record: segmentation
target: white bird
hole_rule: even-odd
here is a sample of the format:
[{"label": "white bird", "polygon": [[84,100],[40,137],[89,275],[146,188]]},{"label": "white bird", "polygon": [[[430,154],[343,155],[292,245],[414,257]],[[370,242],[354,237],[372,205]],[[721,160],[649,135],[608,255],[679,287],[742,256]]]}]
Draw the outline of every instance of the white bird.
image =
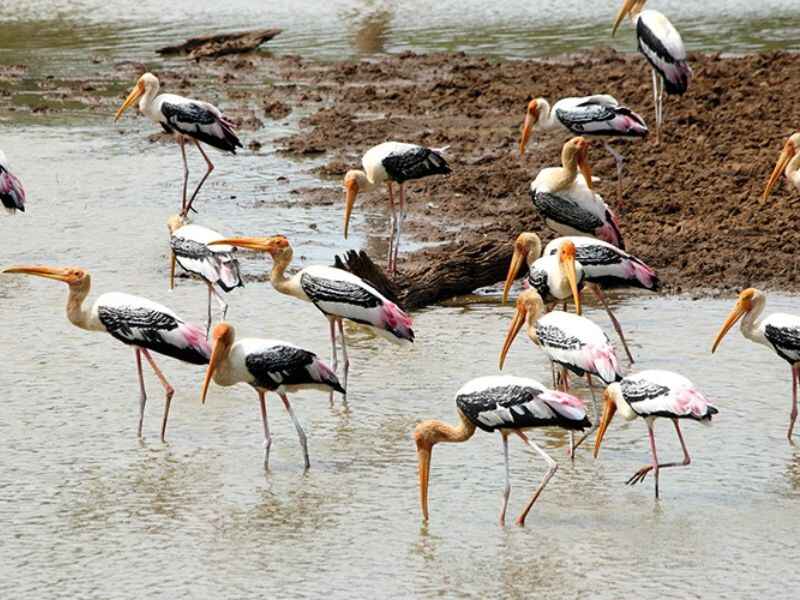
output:
[{"label": "white bird", "polygon": [[[592,321],[579,315],[558,311],[553,311],[546,314],[543,300],[535,289],[527,289],[517,298],[516,313],[504,342],[499,361],[499,367],[502,371],[506,356],[516,336],[525,324],[531,340],[541,348],[553,362],[581,377],[586,375],[592,394],[593,406],[595,414],[595,423],[587,434],[571,446],[571,450],[577,447],[596,429],[599,410],[595,396],[591,375],[596,375],[607,384],[620,380],[622,376],[614,349],[605,333]],[[566,392],[566,377],[564,377],[565,387]]]},{"label": "white bird", "polygon": [[509,376],[488,376],[471,380],[462,386],[456,394],[456,404],[460,423],[455,426],[436,420],[423,421],[416,426],[414,434],[419,463],[420,500],[424,520],[428,521],[428,488],[432,450],[435,444],[444,442],[457,443],[464,442],[471,438],[477,428],[490,433],[497,430],[501,435],[504,453],[506,480],[500,517],[500,525],[504,524],[511,487],[509,473],[508,436],[513,433],[519,436],[523,442],[544,458],[548,465],[548,471],[516,521],[522,527],[531,508],[559,466],[540,446],[528,438],[524,431],[540,427],[558,427],[573,432],[590,426],[583,403],[580,399],[565,393],[547,389],[536,380]]},{"label": "white bird", "polygon": [[138,428],[138,436],[142,437],[142,428],[146,399],[141,360],[142,355],[146,359],[165,390],[165,407],[161,428],[161,440],[164,441],[171,400],[174,394],[174,390],[151,356],[150,351],[165,355],[187,363],[200,365],[208,363],[211,350],[202,329],[184,321],[169,308],[144,298],[117,292],[106,293],[99,296],[92,306],[87,308],[83,304],[91,289],[91,279],[88,272],[79,268],[58,268],[42,266],[21,266],[3,269],[2,273],[19,273],[60,281],[68,284],[69,292],[66,312],[68,320],[74,325],[84,330],[106,332],[116,339],[134,348],[141,394]]},{"label": "white bird", "polygon": [[[158,94],[160,84],[156,76],[150,73],[145,73],[139,79],[137,83],[115,115],[115,120],[119,119],[125,110],[137,102],[140,112],[162,127],[165,132],[174,134],[180,146],[184,169],[181,217],[187,215],[199,191],[214,168],[213,164],[201,147],[200,141],[226,152],[236,153],[236,147],[243,147],[233,128],[233,124],[223,116],[222,112],[212,104],[172,94]],[[188,142],[193,142],[203,157],[207,165],[207,171],[200,181],[191,197],[187,201],[187,188],[189,172],[184,145]]]},{"label": "white bird", "polygon": [[[604,411],[595,441],[594,454],[596,458],[608,426],[617,410],[627,420],[632,420],[638,417],[644,418],[647,425],[653,463],[643,467],[627,480],[626,484],[633,485],[642,481],[650,471],[654,471],[655,487],[655,497],[659,498],[659,475],[660,469],[672,467],[687,466],[692,462],[679,426],[679,419],[691,419],[709,425],[713,415],[718,413],[717,409],[709,403],[687,378],[673,372],[661,370],[647,370],[637,373],[628,375],[620,381],[609,385],[604,394]],[[654,421],[658,417],[671,418],[684,454],[684,459],[680,462],[659,463],[656,451],[654,435]]]},{"label": "white bird", "polygon": [[780,178],[782,172],[785,173],[787,180],[800,192],[800,132],[796,132],[788,138],[786,142],[768,182],[762,197],[762,201],[766,201]]},{"label": "white bird", "polygon": [[24,188],[18,178],[11,172],[10,167],[5,154],[0,149],[0,202],[7,211],[12,214],[17,210],[24,212],[26,195]]},{"label": "white bird", "polygon": [[270,339],[248,338],[236,340],[234,327],[227,323],[220,323],[213,329],[213,348],[202,388],[201,399],[204,404],[211,380],[221,386],[229,386],[245,383],[256,389],[259,399],[264,436],[265,457],[263,467],[268,468],[270,450],[272,439],[269,431],[266,402],[266,392],[276,392],[281,399],[295,426],[304,455],[305,467],[310,467],[306,435],[291,406],[287,394],[308,389],[345,392],[334,372],[313,353],[289,343]]},{"label": "white bird", "polygon": [[780,357],[789,363],[792,373],[792,399],[787,439],[792,443],[792,435],[798,412],[797,388],[800,377],[800,316],[783,313],[774,313],[761,318],[766,304],[766,295],[756,288],[748,288],[741,292],[736,303],[719,332],[712,347],[712,353],[714,353],[725,335],[739,319],[742,319],[741,326],[742,335],[749,340],[767,347],[772,350]]},{"label": "white bird", "polygon": [[222,240],[223,236],[215,231],[199,225],[185,223],[184,219],[178,215],[174,215],[167,221],[170,234],[171,259],[170,264],[170,290],[174,289],[174,278],[176,262],[186,271],[200,277],[206,282],[208,289],[208,304],[206,333],[208,334],[212,318],[211,311],[211,299],[213,294],[222,309],[222,321],[226,318],[228,306],[220,292],[229,292],[238,287],[244,287],[241,274],[235,247],[221,245],[209,246],[210,242]]},{"label": "white bird", "polygon": [[550,167],[541,170],[530,186],[530,195],[534,206],[550,228],[561,236],[586,235],[603,240],[624,250],[625,246],[618,224],[616,216],[599,195],[592,190],[592,177],[587,155],[589,142],[581,137],[575,137],[563,145],[561,157],[562,167]]},{"label": "white bird", "polygon": [[[642,138],[647,136],[648,129],[642,117],[625,106],[619,104],[615,98],[609,95],[594,95],[583,97],[569,97],[558,100],[552,107],[545,98],[535,98],[529,102],[519,144],[520,156],[524,154],[526,146],[535,127],[547,130],[561,128],[575,135],[603,137],[631,137]],[[622,155],[614,150],[604,138],[605,149],[614,157],[617,170],[618,200],[621,201],[621,180],[623,159]]]},{"label": "white bird", "polygon": [[[345,201],[344,238],[348,237],[350,216],[357,195],[362,192],[369,192],[385,184],[388,190],[392,219],[389,247],[388,268],[391,273],[395,273],[402,226],[405,216],[404,182],[439,174],[447,174],[451,172],[443,154],[447,148],[430,148],[414,144],[389,141],[370,148],[362,157],[363,170],[349,170],[344,177]],[[397,183],[399,190],[399,215],[395,208],[392,183]]]},{"label": "white bird", "polygon": [[616,18],[612,32],[612,38],[625,16],[630,16],[636,28],[639,51],[651,65],[656,122],[656,143],[660,142],[660,135],[663,122],[663,94],[665,90],[668,95],[683,95],[687,90],[693,73],[687,62],[687,55],[683,41],[679,33],[667,18],[660,12],[653,10],[642,10],[647,0],[625,0]]},{"label": "white bird", "polygon": [[293,257],[293,250],[287,238],[281,235],[267,238],[246,237],[230,238],[210,243],[211,245],[226,244],[252,250],[269,253],[274,263],[270,277],[273,288],[279,292],[313,304],[325,315],[329,322],[332,356],[331,360],[334,371],[338,370],[338,360],[336,348],[336,326],[340,334],[344,364],[343,387],[348,388],[349,359],[342,321],[346,320],[365,326],[378,335],[396,343],[413,342],[414,336],[411,318],[395,304],[386,298],[364,280],[344,270],[328,266],[314,265],[306,267],[291,276],[286,276],[286,270]]}]

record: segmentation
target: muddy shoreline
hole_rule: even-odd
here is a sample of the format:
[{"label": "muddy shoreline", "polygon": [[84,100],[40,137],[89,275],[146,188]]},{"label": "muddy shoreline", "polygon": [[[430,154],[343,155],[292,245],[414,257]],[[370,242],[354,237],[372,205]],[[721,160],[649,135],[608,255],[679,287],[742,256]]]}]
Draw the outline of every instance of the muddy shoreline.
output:
[{"label": "muddy shoreline", "polygon": [[[438,245],[400,257],[398,287],[430,283],[430,271],[457,267],[468,288],[494,283],[510,257],[512,239],[524,229],[539,232],[545,240],[553,237],[537,216],[528,197],[528,186],[540,168],[557,164],[561,144],[568,138],[560,132],[536,132],[525,158],[517,156],[518,133],[527,101],[535,94],[552,100],[565,96],[609,92],[652,122],[653,112],[649,70],[640,55],[619,54],[607,48],[549,61],[500,61],[460,54],[399,55],[358,61],[324,62],[260,52],[199,63],[173,62],[148,66],[159,74],[165,90],[204,97],[219,104],[240,126],[244,145],[256,153],[266,142],[262,133],[272,122],[299,123],[298,132],[277,142],[282,152],[294,157],[322,156],[325,164],[315,170],[321,184],[313,189],[292,188],[285,201],[292,204],[341,203],[340,178],[348,168],[358,167],[363,150],[389,138],[435,146],[447,146],[453,174],[409,185],[410,207],[404,235]],[[779,185],[769,202],[761,206],[759,197],[784,141],[800,121],[800,106],[792,100],[800,72],[800,54],[772,53],[734,58],[699,54],[689,56],[696,76],[686,96],[666,99],[664,140],[612,142],[625,156],[623,233],[629,250],[656,268],[667,292],[713,295],[748,286],[794,291],[800,289],[794,250],[800,238],[794,219],[800,196]],[[80,80],[47,79],[36,83],[37,93],[32,96],[24,65],[0,68],[0,113],[11,119],[16,111],[44,115],[63,111],[111,114],[144,65],[132,62],[109,64],[90,60],[92,75]],[[590,152],[599,192],[615,206],[614,163],[598,142]],[[383,192],[360,196],[354,214],[364,205],[389,210]],[[124,132],[142,127],[138,121],[108,125]],[[366,227],[366,221],[354,221],[353,227]]]}]

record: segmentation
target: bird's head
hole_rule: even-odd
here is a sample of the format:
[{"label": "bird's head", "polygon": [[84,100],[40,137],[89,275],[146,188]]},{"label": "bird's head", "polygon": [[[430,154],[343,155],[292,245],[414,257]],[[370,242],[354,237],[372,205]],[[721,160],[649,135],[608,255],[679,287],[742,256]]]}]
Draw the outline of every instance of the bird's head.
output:
[{"label": "bird's head", "polygon": [[11,274],[16,273],[30,275],[60,281],[66,283],[72,288],[81,289],[86,287],[87,291],[90,284],[90,275],[86,270],[76,267],[67,267],[63,268],[43,266],[16,266],[3,269],[2,273],[6,273]]},{"label": "bird's head", "polygon": [[416,444],[419,469],[420,502],[424,520],[428,521],[429,517],[428,502],[428,495],[429,479],[432,451],[433,446],[438,443],[449,439],[446,430],[446,425],[439,421],[433,420],[420,422],[416,427],[413,436]]},{"label": "bird's head", "polygon": [[515,315],[509,329],[502,348],[499,360],[499,369],[502,370],[507,353],[517,335],[522,328],[529,316],[535,321],[544,311],[544,304],[542,298],[535,289],[531,288],[521,293],[517,299]]},{"label": "bird's head", "polygon": [[235,331],[232,325],[225,322],[221,322],[212,330],[212,351],[203,384],[201,394],[201,401],[204,405],[209,386],[217,369],[227,357],[235,340]]},{"label": "bird's head", "polygon": [[525,259],[530,264],[538,258],[541,254],[541,241],[538,235],[532,232],[523,232],[517,238],[514,243],[514,248],[512,258],[503,291],[503,303],[507,302],[509,291]]},{"label": "bird's head", "polygon": [[731,328],[746,314],[753,310],[755,304],[763,301],[763,294],[755,288],[748,288],[739,293],[737,301],[722,326],[713,344],[711,352],[714,353],[724,337]]},{"label": "bird's head", "polygon": [[594,458],[598,456],[602,441],[607,429],[617,410],[618,404],[620,400],[621,389],[618,383],[613,383],[607,387],[603,394],[603,412],[595,439],[593,454]]},{"label": "bird's head", "polygon": [[541,106],[544,100],[540,98],[535,98],[530,100],[527,106],[526,115],[524,121],[519,144],[519,148],[520,158],[524,155],[528,142],[535,126],[538,122],[541,112]]},{"label": "bird's head", "polygon": [[762,197],[762,203],[766,201],[789,163],[800,150],[800,131],[790,136],[785,143],[782,151],[764,190]]},{"label": "bird's head", "polygon": [[576,309],[576,313],[580,316],[581,312],[580,294],[577,283],[576,260],[576,248],[574,244],[571,240],[564,240],[561,245],[559,251],[559,267],[562,273],[567,279],[569,283]]},{"label": "bird's head", "polygon": [[349,221],[356,198],[359,192],[367,188],[367,178],[365,172],[358,170],[350,170],[345,175],[343,182],[343,186],[345,194],[344,236],[346,240],[349,232]]},{"label": "bird's head", "polygon": [[612,38],[616,33],[617,29],[626,16],[630,16],[632,18],[643,10],[646,0],[624,0],[623,4],[615,19],[615,20],[612,30]]},{"label": "bird's head", "polygon": [[562,149],[562,163],[565,167],[570,166],[578,168],[582,174],[586,182],[587,188],[592,189],[592,171],[588,161],[588,150],[591,143],[584,138],[579,136],[567,141]]},{"label": "bird's head", "polygon": [[261,252],[269,253],[272,258],[275,262],[290,261],[293,253],[289,240],[283,234],[270,237],[242,237],[228,238],[209,242],[208,245],[229,245],[240,248]]},{"label": "bird's head", "polygon": [[122,105],[115,114],[115,121],[117,121],[128,108],[133,105],[148,91],[157,91],[159,87],[159,82],[156,76],[151,73],[147,72],[140,77],[135,85]]}]

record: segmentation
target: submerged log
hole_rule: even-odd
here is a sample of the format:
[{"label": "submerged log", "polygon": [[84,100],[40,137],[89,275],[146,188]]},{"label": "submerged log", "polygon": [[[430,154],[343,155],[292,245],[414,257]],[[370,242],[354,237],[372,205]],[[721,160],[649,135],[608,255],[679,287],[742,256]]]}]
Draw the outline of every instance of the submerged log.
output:
[{"label": "submerged log", "polygon": [[185,54],[194,59],[218,57],[229,54],[247,52],[255,49],[262,44],[270,40],[282,32],[280,28],[258,30],[197,36],[190,38],[181,44],[163,47],[157,50],[158,54],[164,55]]}]

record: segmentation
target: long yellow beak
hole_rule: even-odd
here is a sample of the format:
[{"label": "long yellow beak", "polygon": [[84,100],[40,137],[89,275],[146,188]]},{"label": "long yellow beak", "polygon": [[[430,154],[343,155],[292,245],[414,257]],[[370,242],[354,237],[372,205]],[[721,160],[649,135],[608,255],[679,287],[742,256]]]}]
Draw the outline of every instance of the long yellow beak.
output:
[{"label": "long yellow beak", "polygon": [[766,185],[762,198],[762,203],[766,201],[789,163],[795,154],[796,150],[791,142],[787,142],[784,147],[781,153],[773,171]]},{"label": "long yellow beak", "polygon": [[126,110],[136,102],[144,93],[144,87],[141,83],[137,83],[137,84],[132,90],[122,105],[117,111],[115,115],[115,122],[119,119],[124,112]]},{"label": "long yellow beak", "polygon": [[617,409],[616,404],[610,396],[609,392],[606,390],[604,393],[605,404],[601,420],[595,439],[593,454],[594,458],[597,458],[601,444],[607,429]]},{"label": "long yellow beak", "polygon": [[250,250],[265,252],[267,252],[271,250],[275,238],[271,237],[235,237],[220,240],[216,240],[208,243],[208,245],[229,245]]},{"label": "long yellow beak", "polygon": [[521,248],[515,243],[514,250],[508,273],[504,286],[502,299],[503,303],[507,302],[510,289],[526,257],[526,253],[525,249]]},{"label": "long yellow beak", "polygon": [[714,353],[722,340],[727,333],[748,310],[742,305],[741,301],[738,301],[722,326],[714,342],[711,352]]},{"label": "long yellow beak", "polygon": [[582,315],[581,308],[580,294],[578,290],[576,269],[574,256],[567,256],[562,259],[562,263],[564,267],[565,274],[569,283],[576,309],[576,315]]},{"label": "long yellow beak", "polygon": [[631,11],[637,0],[625,0],[621,8],[616,17],[612,30],[612,37],[614,37],[619,26],[623,20]]},{"label": "long yellow beak", "polygon": [[589,189],[593,191],[592,174],[592,170],[588,160],[588,142],[579,150],[576,161],[577,160],[578,167],[584,178]]},{"label": "long yellow beak", "polygon": [[3,269],[2,273],[16,273],[36,276],[68,283],[70,279],[69,273],[67,269],[42,266],[20,266],[18,267],[11,267]]},{"label": "long yellow beak", "polygon": [[420,501],[424,521],[429,521],[428,496],[429,476],[431,463],[432,447],[424,442],[417,441],[417,451],[419,466],[419,475]]},{"label": "long yellow beak", "polygon": [[218,367],[226,357],[228,352],[228,346],[226,342],[221,339],[217,339],[214,344],[203,384],[201,395],[201,400],[202,404],[205,404],[208,389],[212,380],[214,373]]},{"label": "long yellow beak", "polygon": [[527,311],[524,306],[518,304],[515,316],[512,322],[506,337],[504,343],[499,360],[499,369],[502,370],[503,368],[506,356],[515,338],[525,323],[527,315]]},{"label": "long yellow beak", "polygon": [[344,229],[344,238],[347,239],[349,232],[349,223],[354,203],[358,193],[358,184],[354,182],[346,185],[345,200]]},{"label": "long yellow beak", "polygon": [[529,104],[524,121],[519,144],[519,149],[520,156],[521,158],[524,154],[534,127],[536,116],[536,107],[535,100],[532,100]]}]

